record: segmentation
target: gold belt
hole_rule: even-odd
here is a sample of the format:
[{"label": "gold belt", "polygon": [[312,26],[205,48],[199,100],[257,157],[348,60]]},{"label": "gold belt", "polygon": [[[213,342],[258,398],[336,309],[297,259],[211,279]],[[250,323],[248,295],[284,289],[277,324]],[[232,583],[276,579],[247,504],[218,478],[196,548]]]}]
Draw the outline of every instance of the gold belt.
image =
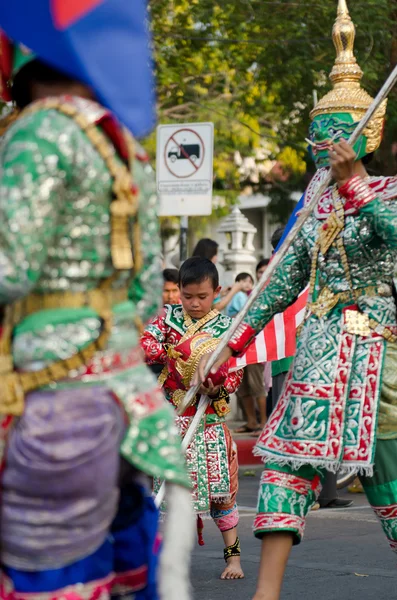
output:
[{"label": "gold belt", "polygon": [[[44,294],[31,294],[26,298],[6,307],[4,325],[0,343],[0,414],[21,415],[24,409],[24,400],[26,393],[66,378],[70,372],[87,365],[98,351],[104,350],[110,337],[112,325],[112,318],[111,307],[126,300],[128,296],[128,288],[113,289],[105,288],[82,292],[67,292]],[[90,343],[80,351],[66,359],[57,361],[37,371],[20,373],[14,371],[11,353],[11,341],[13,328],[25,317],[41,310],[61,308],[81,308],[85,306],[89,307],[97,312],[102,322],[101,330],[96,340]]]},{"label": "gold belt", "polygon": [[363,288],[359,288],[347,291],[348,292],[333,293],[330,289],[326,287],[322,289],[316,301],[309,304],[309,308],[310,312],[320,318],[324,317],[338,304],[342,304],[350,301],[354,301],[364,296],[369,297],[392,297],[392,290],[390,285],[386,284],[381,284],[377,286],[370,286]]},{"label": "gold belt", "polygon": [[66,308],[75,309],[85,307],[89,307],[100,314],[105,310],[107,310],[127,300],[128,298],[128,289],[125,287],[117,289],[95,289],[84,292],[60,292],[40,294],[35,293],[31,294],[25,298],[16,302],[12,306],[12,323],[14,326],[24,318],[39,311]]}]

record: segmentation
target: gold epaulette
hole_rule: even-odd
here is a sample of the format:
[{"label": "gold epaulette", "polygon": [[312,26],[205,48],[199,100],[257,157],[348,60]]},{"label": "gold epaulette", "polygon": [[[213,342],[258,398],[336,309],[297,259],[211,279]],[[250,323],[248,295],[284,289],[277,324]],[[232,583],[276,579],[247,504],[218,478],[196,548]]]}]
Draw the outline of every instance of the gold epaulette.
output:
[{"label": "gold epaulette", "polygon": [[[108,138],[95,124],[90,122],[85,115],[80,112],[74,104],[64,102],[56,98],[49,98],[34,103],[22,112],[21,116],[34,113],[43,110],[55,110],[71,118],[85,134],[105,163],[113,179],[113,190],[114,198],[110,206],[111,222],[111,254],[113,266],[118,270],[128,270],[134,268],[138,271],[142,266],[140,231],[137,217],[138,207],[138,201],[137,194],[134,190],[131,169],[135,154],[133,137],[125,130],[123,131],[129,152],[129,168],[122,162],[116,159],[116,155],[114,147]],[[130,225],[133,219],[133,233],[131,244]]]}]

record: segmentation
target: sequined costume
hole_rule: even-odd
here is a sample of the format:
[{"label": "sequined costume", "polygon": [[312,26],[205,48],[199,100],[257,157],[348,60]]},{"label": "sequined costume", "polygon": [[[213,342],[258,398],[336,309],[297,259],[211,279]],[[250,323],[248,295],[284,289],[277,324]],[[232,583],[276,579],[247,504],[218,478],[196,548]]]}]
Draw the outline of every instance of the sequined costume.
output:
[{"label": "sequined costume", "polygon": [[[189,483],[173,414],[142,358],[139,346],[139,327],[157,312],[162,290],[160,243],[153,176],[145,153],[130,139],[109,112],[96,103],[78,98],[67,97],[45,100],[30,106],[2,137],[0,152],[0,304],[7,306],[1,341],[1,412],[10,414],[2,418],[0,447],[3,460],[1,523],[1,564],[0,597],[6,600],[56,600],[70,596],[75,600],[104,599],[129,592],[129,597],[151,600],[157,598],[153,577],[159,545],[157,534],[157,511],[152,500],[148,476],[157,477],[188,487]],[[132,191],[138,201],[136,213],[127,211],[127,222],[112,214],[112,204],[118,201],[112,170],[130,164],[132,170],[125,169],[126,197]],[[117,244],[133,233],[137,250],[134,268],[119,268],[131,261],[131,253]],[[15,369],[11,373],[5,352],[11,327],[12,335],[11,359]],[[115,237],[113,227],[124,221],[128,226]],[[4,386],[7,381],[21,385],[5,390]]]},{"label": "sequined costume", "polygon": [[[234,393],[243,379],[241,370],[228,375],[217,397],[209,407],[193,441],[187,451],[188,470],[193,484],[193,497],[194,509],[198,515],[206,515],[210,513],[220,530],[225,531],[237,526],[238,516],[236,497],[238,486],[238,474],[237,453],[224,417],[229,411],[227,404],[229,394]],[[166,369],[160,379],[167,399],[173,406],[178,406],[186,391],[175,374],[175,370],[168,368],[172,354],[171,348],[175,348],[182,340],[191,338],[198,332],[208,332],[212,338],[220,338],[230,326],[232,320],[215,310],[199,321],[191,319],[183,310],[181,305],[167,305],[161,315],[153,320],[146,328],[141,341],[148,364],[164,364]],[[196,405],[186,409],[185,414],[176,418],[181,435],[184,436],[196,412]]]},{"label": "sequined costume", "polygon": [[[361,474],[369,500],[380,519],[393,549],[397,546],[397,482],[394,465],[397,454],[397,422],[396,347],[397,335],[396,308],[392,293],[394,267],[397,255],[397,177],[361,179],[357,174],[340,188],[335,185],[327,189],[286,254],[229,345],[237,354],[242,353],[255,334],[263,328],[275,314],[284,311],[309,283],[309,301],[303,326],[298,336],[296,355],[278,403],[257,443],[256,453],[262,456],[266,466],[262,477],[254,529],[257,536],[276,531],[292,531],[297,544],[302,537],[307,513],[321,490],[321,483],[326,471],[337,472],[340,468]],[[338,59],[333,71],[334,89],[314,108],[311,132],[314,150],[325,157],[328,139],[336,134],[329,129],[334,113],[338,113],[338,136],[348,137],[353,107],[362,115],[371,100],[358,85],[361,73],[352,52],[354,30],[345,2],[340,1],[334,36]],[[380,129],[373,122],[369,137],[359,140],[358,153],[380,142]],[[305,202],[309,202],[321,183],[327,171],[321,167],[306,190]]]}]

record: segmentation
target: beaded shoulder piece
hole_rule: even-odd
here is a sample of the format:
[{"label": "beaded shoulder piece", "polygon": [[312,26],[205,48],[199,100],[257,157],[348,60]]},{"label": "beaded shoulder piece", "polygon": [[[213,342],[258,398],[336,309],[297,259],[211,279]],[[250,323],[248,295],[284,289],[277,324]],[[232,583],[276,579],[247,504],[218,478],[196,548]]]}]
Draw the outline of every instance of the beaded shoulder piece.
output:
[{"label": "beaded shoulder piece", "polygon": [[[110,208],[111,214],[111,254],[113,266],[117,270],[140,269],[142,265],[139,225],[137,219],[138,202],[137,195],[134,190],[131,171],[133,162],[135,156],[134,141],[131,135],[124,129],[124,134],[129,150],[129,170],[123,162],[117,160],[113,146],[104,133],[81,112],[75,105],[56,98],[48,98],[34,103],[28,107],[21,113],[20,117],[44,110],[55,110],[72,119],[86,135],[88,139],[105,163],[113,179],[113,190],[114,198]],[[134,219],[132,244],[130,240],[130,219]]]}]

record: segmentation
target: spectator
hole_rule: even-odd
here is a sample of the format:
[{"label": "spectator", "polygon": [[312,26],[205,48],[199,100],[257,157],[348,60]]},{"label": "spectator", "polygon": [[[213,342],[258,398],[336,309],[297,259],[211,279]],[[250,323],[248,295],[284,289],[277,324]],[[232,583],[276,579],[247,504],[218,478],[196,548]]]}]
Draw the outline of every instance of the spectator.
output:
[{"label": "spectator", "polygon": [[258,281],[262,276],[264,272],[270,261],[269,259],[262,259],[257,265],[256,270],[256,274]]},{"label": "spectator", "polygon": [[[167,268],[163,270],[163,282],[162,301],[163,305],[167,304],[174,305],[180,303],[180,295],[178,281],[179,283],[179,273],[178,269]],[[150,370],[151,370],[157,378],[160,375],[163,369],[163,366],[158,364],[154,364],[152,365],[148,365]]]},{"label": "spectator", "polygon": [[229,317],[234,317],[238,314],[245,304],[251,291],[252,291],[254,285],[254,281],[252,276],[248,273],[243,272],[238,275],[235,279],[235,283],[240,283],[241,287],[240,291],[235,294],[232,300],[227,307],[226,312]]},{"label": "spectator", "polygon": [[[267,361],[264,365],[264,375],[266,398],[266,414],[268,418],[272,411],[273,404],[272,403],[272,363]],[[259,282],[271,259],[262,259],[258,264],[256,268],[256,275]]]},{"label": "spectator", "polygon": [[[192,257],[199,257],[208,259],[215,264],[217,263],[219,246],[217,242],[209,238],[202,238],[197,243],[192,254]],[[222,312],[232,300],[236,293],[242,290],[242,286],[240,282],[234,284],[232,287],[222,291],[215,300],[213,308],[217,308],[218,312]]]},{"label": "spectator", "polygon": [[164,282],[162,295],[163,305],[168,304],[174,305],[180,303],[180,297],[178,281],[179,281],[179,271],[176,269],[168,268],[163,270],[163,278]]},{"label": "spectator", "polygon": [[196,245],[192,254],[192,257],[197,257],[206,258],[215,264],[216,264],[218,256],[218,252],[219,244],[215,241],[209,238],[202,238]]},{"label": "spectator", "polygon": [[[235,433],[251,433],[254,435],[259,435],[263,428],[267,420],[266,413],[266,403],[267,391],[265,388],[265,364],[252,364],[245,367],[243,380],[237,391],[237,396],[244,409],[247,420],[246,424],[235,430]],[[258,264],[256,270],[256,278],[259,280],[268,262],[262,260]],[[257,420],[256,406],[259,412],[260,424]],[[248,298],[248,294],[245,294],[245,303]]]}]

